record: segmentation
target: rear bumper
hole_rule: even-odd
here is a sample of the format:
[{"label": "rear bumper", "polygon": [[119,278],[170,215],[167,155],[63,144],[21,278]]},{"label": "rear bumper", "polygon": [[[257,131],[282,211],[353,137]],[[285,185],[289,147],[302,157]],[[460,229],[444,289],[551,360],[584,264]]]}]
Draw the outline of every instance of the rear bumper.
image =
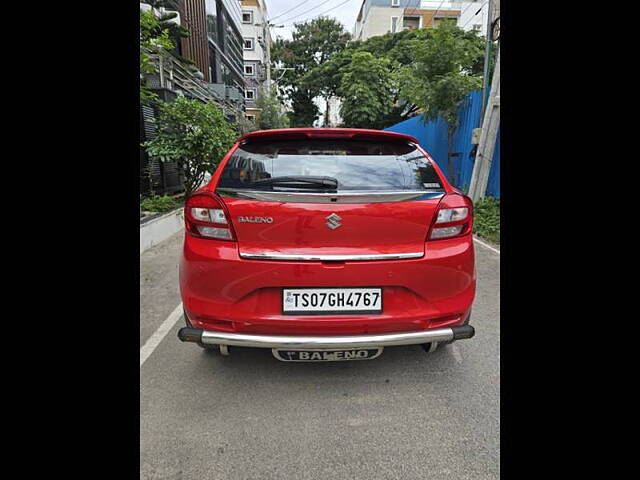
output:
[{"label": "rear bumper", "polygon": [[470,324],[452,327],[410,332],[369,335],[310,336],[298,336],[246,334],[214,331],[185,327],[181,328],[178,333],[179,340],[186,342],[199,342],[205,344],[221,345],[245,347],[295,349],[345,349],[411,345],[438,342],[444,342],[472,338],[476,332]]},{"label": "rear bumper", "polygon": [[[304,261],[252,260],[240,258],[236,243],[186,237],[180,269],[180,289],[185,310],[194,328],[240,334],[309,336],[340,335],[361,335],[433,330],[461,325],[466,319],[474,298],[476,286],[472,236],[460,238],[426,242],[422,258],[367,261]],[[383,312],[374,314],[289,315],[282,311],[282,288],[345,288],[352,287],[379,287],[383,289]]]}]

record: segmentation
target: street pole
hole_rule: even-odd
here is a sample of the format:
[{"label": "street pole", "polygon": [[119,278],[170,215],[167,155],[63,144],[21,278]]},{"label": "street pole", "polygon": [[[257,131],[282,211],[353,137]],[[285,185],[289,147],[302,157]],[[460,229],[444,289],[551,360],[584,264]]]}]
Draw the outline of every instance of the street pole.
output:
[{"label": "street pole", "polygon": [[267,28],[284,28],[284,25],[276,25],[263,20],[263,22],[255,25],[258,26],[262,26],[263,30],[263,40],[264,44],[263,48],[266,53],[266,67],[267,71],[266,76],[266,83],[270,88],[271,80],[271,47],[270,43],[267,39],[267,32],[269,35],[269,40],[271,37],[271,32]]},{"label": "street pole", "polygon": [[493,11],[493,0],[488,0],[488,16],[486,36],[486,43],[484,63],[483,74],[483,81],[482,98],[480,120],[478,121],[482,121],[484,111],[486,107],[488,96],[489,77],[490,69],[490,61],[493,39],[492,17]]},{"label": "street pole", "polygon": [[[268,27],[268,23],[263,21],[263,36],[265,44],[265,53],[266,51],[265,59],[267,64],[266,67],[267,69],[266,80],[267,87],[270,88],[271,72],[270,46],[270,32],[267,27]],[[269,34],[269,38],[267,38],[267,34]]]},{"label": "street pole", "polygon": [[474,203],[485,197],[498,132],[500,125],[500,49],[498,49],[495,68],[493,74],[491,89],[488,106],[484,114],[480,138],[472,175],[470,183],[469,194]]}]

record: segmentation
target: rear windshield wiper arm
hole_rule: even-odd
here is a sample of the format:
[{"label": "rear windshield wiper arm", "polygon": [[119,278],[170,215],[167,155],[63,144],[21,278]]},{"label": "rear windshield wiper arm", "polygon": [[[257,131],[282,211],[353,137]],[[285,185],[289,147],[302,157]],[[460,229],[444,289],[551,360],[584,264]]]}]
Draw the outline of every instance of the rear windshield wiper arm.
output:
[{"label": "rear windshield wiper arm", "polygon": [[317,189],[326,190],[337,190],[338,184],[338,180],[332,177],[324,176],[279,176],[255,181],[251,183],[251,186],[259,187],[266,186],[279,186],[293,188]]}]

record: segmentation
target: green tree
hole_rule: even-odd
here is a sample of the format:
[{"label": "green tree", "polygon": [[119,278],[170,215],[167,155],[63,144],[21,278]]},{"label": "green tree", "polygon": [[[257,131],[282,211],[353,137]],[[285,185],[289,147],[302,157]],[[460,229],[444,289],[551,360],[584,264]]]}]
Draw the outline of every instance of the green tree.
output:
[{"label": "green tree", "polygon": [[225,120],[222,112],[214,103],[206,103],[181,97],[173,103],[160,102],[157,123],[156,138],[144,144],[150,156],[161,161],[175,161],[184,175],[185,191],[186,195],[190,194],[201,185],[207,172],[212,173],[217,165],[234,142],[237,135],[232,125]]},{"label": "green tree", "polygon": [[482,84],[481,74],[478,70],[479,60],[484,54],[481,43],[477,39],[466,34],[459,28],[446,22],[431,30],[429,41],[411,40],[409,47],[410,63],[400,69],[401,94],[423,110],[422,117],[425,122],[442,118],[447,123],[448,137],[448,153],[447,158],[449,179],[453,184],[458,180],[452,164],[452,146],[453,136],[458,125],[458,111],[469,93],[480,88]]},{"label": "green tree", "polygon": [[[406,52],[410,41],[415,39],[426,40],[429,34],[429,28],[421,30],[409,30],[372,37],[364,41],[351,41],[347,47],[331,57],[331,59],[308,72],[303,78],[303,82],[309,79],[323,79],[320,81],[333,86],[335,93],[339,96],[346,91],[341,85],[344,74],[349,70],[354,76],[359,85],[371,82],[375,85],[380,85],[389,82],[388,97],[392,108],[379,109],[377,96],[362,96],[359,101],[366,102],[368,98],[377,100],[371,104],[363,104],[357,107],[363,111],[367,111],[366,123],[356,123],[362,127],[373,128],[383,128],[399,122],[413,115],[419,107],[400,95],[396,80],[398,69],[404,65],[408,65],[411,61]],[[384,69],[378,68],[371,72],[362,71],[354,72],[350,67],[354,55],[359,52],[368,52],[378,59],[387,59],[383,63]],[[355,126],[349,122],[345,122],[346,125]],[[381,76],[376,79],[375,75]]]},{"label": "green tree", "polygon": [[273,87],[269,89],[263,89],[260,93],[256,102],[256,106],[260,111],[259,120],[258,125],[260,129],[271,129],[284,128],[288,127],[288,117],[283,114],[282,105],[278,97],[277,89]]},{"label": "green tree", "polygon": [[299,80],[304,74],[305,69],[304,65],[300,65],[290,41],[278,37],[272,46],[272,61],[280,92],[291,101],[292,111],[287,113],[289,122],[292,126],[297,127],[312,126],[318,116],[319,111],[313,100],[317,93],[302,86]]},{"label": "green tree", "polygon": [[238,135],[242,135],[254,131],[258,130],[257,126],[255,122],[248,119],[243,115],[238,115],[237,119],[235,124]]},{"label": "green tree", "polygon": [[[365,88],[378,88],[385,85],[389,87],[384,89],[386,93],[385,105],[390,105],[390,107],[381,109],[376,96],[361,96],[360,101],[365,102],[369,99],[377,99],[373,104],[363,104],[357,107],[369,112],[367,116],[368,120],[363,126],[370,128],[383,128],[399,122],[413,115],[418,107],[406,99],[401,97],[397,82],[398,72],[398,64],[384,55],[379,55],[374,52],[370,52],[360,46],[356,46],[344,50],[322,66],[309,72],[309,76],[327,76],[337,85],[336,94],[341,98],[349,90],[348,85],[343,82],[343,78],[348,71],[350,75],[350,81],[354,81]],[[374,59],[369,61],[377,66],[371,72],[364,69],[354,70],[352,65],[355,54],[366,53],[365,58]],[[353,126],[349,122],[345,122],[346,125]]]},{"label": "green tree", "polygon": [[311,127],[318,118],[319,116],[319,109],[314,100],[316,94],[311,91],[304,89],[298,89],[289,94],[293,109],[286,114],[288,123],[293,127]]},{"label": "green tree", "polygon": [[393,108],[394,89],[395,83],[393,76],[389,71],[390,60],[383,58],[376,58],[370,52],[360,51],[353,54],[350,62],[342,71],[340,87],[337,92],[343,100],[340,112],[346,126],[354,128],[382,128],[383,119],[390,114]]},{"label": "green tree", "polygon": [[383,35],[371,37],[364,41],[354,42],[348,46],[354,49],[370,52],[377,57],[385,57],[392,61],[395,65],[406,65],[410,63],[409,50],[410,42],[414,40],[426,41],[430,38],[432,29],[430,28],[423,28],[425,29],[404,30],[394,33],[389,32]]},{"label": "green tree", "polygon": [[[325,76],[311,78],[304,75],[309,71],[325,63],[344,48],[350,38],[350,34],[344,30],[343,25],[333,18],[320,17],[303,23],[295,23],[292,35],[292,40],[277,39],[272,49],[272,60],[276,68],[281,67],[287,68],[277,80],[282,92],[291,102],[293,110],[290,115],[290,119],[293,126],[311,126],[318,117],[318,109],[313,100],[316,96],[322,96],[328,104],[329,98],[334,94],[338,85],[329,77]],[[326,114],[328,119],[328,107]]]},{"label": "green tree", "polygon": [[[404,120],[416,114],[420,108],[395,85],[395,80],[399,77],[403,67],[409,66],[414,62],[413,53],[416,44],[424,44],[431,41],[435,32],[431,27],[417,30],[403,30],[399,32],[372,37],[364,41],[351,41],[346,48],[334,55],[326,62],[311,70],[302,78],[301,83],[315,81],[333,84],[337,91],[342,82],[342,78],[349,69],[355,52],[368,52],[378,59],[384,58],[390,61],[385,64],[387,71],[376,69],[376,75],[381,75],[379,79],[374,78],[374,72],[361,72],[361,76],[357,78],[358,84],[369,82],[375,85],[385,82],[390,76],[393,87],[390,94],[392,106],[390,110],[378,108],[377,100],[370,105],[363,104],[357,107],[368,112],[369,122],[365,125],[372,128],[383,128]],[[452,35],[472,45],[474,49],[484,50],[484,39],[472,31],[466,32],[460,29],[452,30]],[[475,75],[481,75],[483,67],[483,56],[476,56],[471,68],[471,73]],[[376,100],[376,96],[363,96],[360,101],[366,101],[368,97]]]}]

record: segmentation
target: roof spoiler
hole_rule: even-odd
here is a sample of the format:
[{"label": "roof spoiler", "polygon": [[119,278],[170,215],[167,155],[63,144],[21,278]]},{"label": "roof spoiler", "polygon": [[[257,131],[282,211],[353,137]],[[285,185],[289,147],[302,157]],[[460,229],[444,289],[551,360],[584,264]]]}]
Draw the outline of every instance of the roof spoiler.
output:
[{"label": "roof spoiler", "polygon": [[414,136],[387,131],[367,129],[333,128],[292,128],[288,129],[283,129],[261,130],[248,133],[243,135],[239,138],[238,142],[242,142],[253,139],[293,139],[332,138],[366,139],[375,140],[402,140],[418,144],[418,140]]}]

